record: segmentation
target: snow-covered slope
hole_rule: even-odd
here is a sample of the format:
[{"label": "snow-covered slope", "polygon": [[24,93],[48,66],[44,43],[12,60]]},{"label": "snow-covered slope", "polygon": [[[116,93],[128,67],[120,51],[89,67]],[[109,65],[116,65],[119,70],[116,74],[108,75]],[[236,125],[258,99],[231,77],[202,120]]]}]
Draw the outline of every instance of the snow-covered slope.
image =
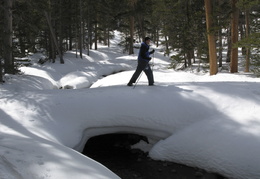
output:
[{"label": "snow-covered slope", "polygon": [[[260,80],[248,74],[235,74],[223,73],[213,76],[206,74],[194,74],[187,72],[177,72],[166,68],[169,60],[156,50],[154,72],[156,86],[147,86],[147,80],[144,74],[135,88],[126,86],[136,65],[136,55],[124,55],[115,43],[111,48],[100,46],[98,51],[91,51],[91,57],[84,55],[83,59],[75,59],[75,52],[67,52],[64,58],[66,64],[57,64],[47,63],[43,65],[34,64],[30,67],[22,67],[24,74],[19,76],[6,76],[6,83],[0,86],[0,179],[15,178],[38,179],[76,178],[101,179],[118,177],[103,166],[79,153],[83,148],[86,142],[90,137],[108,133],[123,132],[137,133],[148,137],[150,144],[139,143],[139,147],[149,151],[150,156],[156,159],[173,161],[202,168],[214,172],[218,172],[230,178],[243,179],[260,179],[260,149],[260,91]],[[102,77],[116,72],[120,73]]]}]

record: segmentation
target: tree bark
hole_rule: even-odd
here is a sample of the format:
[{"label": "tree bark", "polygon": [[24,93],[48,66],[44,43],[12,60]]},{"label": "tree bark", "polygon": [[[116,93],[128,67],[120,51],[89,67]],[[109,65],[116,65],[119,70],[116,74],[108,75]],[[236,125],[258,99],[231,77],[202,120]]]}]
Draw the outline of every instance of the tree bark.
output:
[{"label": "tree bark", "polygon": [[156,47],[160,46],[159,45],[160,36],[159,35],[159,29],[156,29]]},{"label": "tree bark", "polygon": [[165,34],[165,47],[166,45],[165,55],[169,56],[169,45],[168,38]]},{"label": "tree bark", "polygon": [[218,71],[217,66],[217,62],[216,47],[215,36],[214,32],[212,32],[213,23],[213,19],[212,4],[211,0],[205,0],[205,4],[206,18],[208,42],[209,53],[210,69],[210,75],[214,75],[217,74]]},{"label": "tree bark", "polygon": [[90,5],[88,0],[87,7],[87,54],[89,57],[90,53],[91,40],[92,36],[91,35],[92,31],[89,29],[91,29],[91,25],[90,22],[91,24],[90,17]]},{"label": "tree bark", "polygon": [[134,17],[132,14],[130,17],[130,31],[129,46],[129,55],[134,54],[133,45],[134,37],[133,39],[134,33]]},{"label": "tree bark", "polygon": [[52,37],[57,50],[58,50],[58,52],[60,59],[60,63],[63,64],[64,64],[64,61],[59,47],[58,44],[56,37],[56,36],[53,29],[51,24],[51,20],[49,15],[45,10],[45,15],[49,26]]},{"label": "tree bark", "polygon": [[[63,54],[63,35],[64,37],[63,32],[63,27],[62,23],[63,25],[62,16],[62,6],[60,5],[59,8],[59,22],[60,20],[59,25],[59,51],[60,63],[64,63]],[[61,0],[60,0],[60,4],[61,4],[62,4]]]},{"label": "tree bark", "polygon": [[226,61],[228,64],[231,60],[231,51],[232,47],[231,40],[231,25],[230,28],[227,29],[227,41],[228,45],[227,54]]},{"label": "tree bark", "polygon": [[2,60],[0,57],[0,84],[4,82],[3,77],[2,69],[3,69],[1,60]]},{"label": "tree bark", "polygon": [[3,83],[4,79],[3,81],[2,67],[2,63],[0,63],[0,84]]},{"label": "tree bark", "polygon": [[72,42],[73,38],[72,33],[72,25],[70,25],[69,28],[69,50],[72,50]]},{"label": "tree bark", "polygon": [[50,32],[49,30],[48,38],[49,36],[49,41],[48,45],[49,49],[49,59],[50,61],[51,59],[52,63],[55,63],[56,56],[55,47],[52,37]]},{"label": "tree bark", "polygon": [[110,46],[110,32],[108,27],[107,32],[107,44],[109,48]]},{"label": "tree bark", "polygon": [[[243,21],[242,23],[240,19],[239,18],[238,29],[238,34],[240,34],[241,39],[244,39],[245,37],[245,25]],[[242,55],[245,55],[246,53],[246,48],[242,46]]]},{"label": "tree bark", "polygon": [[[222,35],[222,28],[220,28],[218,32],[219,47],[218,54],[218,59],[219,65],[217,66],[222,67],[223,57],[222,53],[223,51]],[[220,25],[220,22],[219,23]]]},{"label": "tree bark", "polygon": [[79,39],[80,57],[82,60],[83,56],[82,58],[83,48],[83,19],[82,15],[83,17],[82,8],[82,0],[80,0],[80,8],[79,6],[80,10],[80,26]]},{"label": "tree bark", "polygon": [[4,28],[4,55],[3,53],[4,61],[4,71],[5,73],[14,74],[14,64],[12,50],[12,29],[13,28],[12,21],[12,10],[13,0],[5,0],[4,3],[4,23],[5,21]]},{"label": "tree bark", "polygon": [[[245,16],[246,28],[246,38],[250,37],[249,36],[250,31],[249,22],[249,12],[248,8],[245,12]],[[245,72],[249,72],[250,60],[250,49],[247,45],[246,50],[246,59],[245,68]]]},{"label": "tree bark", "polygon": [[98,46],[97,48],[98,38],[98,26],[97,19],[96,17],[95,28],[95,50],[97,50]]},{"label": "tree bark", "polygon": [[[236,43],[238,42],[238,27],[239,11],[237,7],[236,6],[237,0],[231,0],[232,5],[232,9],[231,20],[232,18],[231,25],[231,42],[232,46]],[[238,48],[236,47],[232,47],[231,52],[231,62],[230,67],[231,73],[235,73],[238,72]]]},{"label": "tree bark", "polygon": [[191,67],[192,63],[192,56],[193,50],[188,50],[187,53],[188,68],[189,67]]}]

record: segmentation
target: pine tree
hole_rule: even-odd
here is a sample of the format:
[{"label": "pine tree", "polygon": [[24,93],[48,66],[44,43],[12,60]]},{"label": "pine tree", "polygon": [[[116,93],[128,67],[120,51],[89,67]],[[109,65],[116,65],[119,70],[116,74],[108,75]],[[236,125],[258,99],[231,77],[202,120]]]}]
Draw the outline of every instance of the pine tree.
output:
[{"label": "pine tree", "polygon": [[[246,49],[245,60],[245,72],[249,72],[250,64],[250,59],[251,49],[253,45],[257,39],[258,38],[254,38],[250,40],[249,40],[251,37],[250,27],[252,23],[254,20],[251,22],[250,22],[251,20],[250,15],[254,7],[256,7],[260,8],[259,4],[259,0],[240,0],[237,4],[238,8],[243,12],[245,25],[245,37],[239,42],[239,46],[243,47]],[[257,16],[256,17],[257,19]],[[251,45],[248,45],[249,44]]]},{"label": "pine tree", "polygon": [[129,54],[134,54],[133,47],[134,36],[135,22],[135,17],[134,17],[136,5],[137,4],[137,0],[128,0],[128,5],[130,10],[129,25],[130,25],[129,30],[130,34],[129,41]]},{"label": "pine tree", "polygon": [[4,39],[4,52],[3,50],[4,56],[3,54],[4,60],[4,69],[5,73],[7,73],[14,74],[14,70],[13,51],[13,45],[12,41],[13,31],[13,15],[12,11],[13,5],[13,0],[4,0]]},{"label": "pine tree", "polygon": [[[2,59],[3,55],[3,35],[5,35],[1,33],[0,36],[0,83],[4,82],[3,81],[3,70],[2,61],[3,57]],[[0,32],[3,32],[3,28],[4,24],[3,20],[4,18],[4,5],[2,0],[0,3]]]},{"label": "pine tree", "polygon": [[236,5],[238,1],[236,0],[231,0],[232,9],[231,20],[231,43],[233,47],[232,46],[231,53],[231,58],[230,71],[231,73],[235,73],[238,72],[238,48],[233,46],[238,42],[238,27],[239,11]]},{"label": "pine tree", "polygon": [[172,61],[183,62],[185,67],[190,66],[194,60],[195,55],[194,54],[195,50],[202,51],[200,46],[205,43],[205,38],[203,34],[205,34],[205,30],[203,22],[204,21],[205,13],[203,9],[204,7],[204,1],[196,1],[196,2],[188,0],[182,1],[175,0],[173,1],[162,0],[157,3],[159,8],[156,8],[156,13],[160,17],[161,21],[161,34],[165,39],[163,43],[166,47],[166,54],[169,54],[169,51],[173,49],[179,50],[179,54],[171,58],[175,59]]},{"label": "pine tree", "polygon": [[[134,39],[142,40],[146,36],[150,36],[157,45],[160,43],[166,46],[165,54],[170,54],[170,51],[177,50],[179,55],[173,57],[186,65],[184,67],[191,66],[195,61],[195,51],[197,54],[197,58],[204,60],[208,55],[210,58],[211,75],[217,73],[217,61],[213,60],[213,65],[211,59],[212,51],[206,52],[205,49],[217,40],[210,40],[212,43],[207,43],[207,35],[214,37],[218,31],[218,42],[215,48],[219,48],[219,64],[221,67],[222,59],[222,47],[226,44],[221,44],[222,40],[230,37],[229,33],[223,33],[222,29],[227,29],[230,24],[231,3],[232,1],[235,8],[240,8],[248,25],[240,20],[240,27],[250,27],[250,30],[244,38],[235,45],[232,43],[232,50],[236,49],[237,45],[248,49],[246,72],[250,68],[249,57],[254,54],[249,55],[249,50],[254,47],[257,48],[257,42],[259,31],[258,20],[259,0],[231,0],[211,1],[213,9],[212,10],[211,19],[213,26],[206,32],[205,15],[205,2],[201,0],[196,1],[188,0],[120,0],[106,1],[98,0],[94,1],[72,0],[21,0],[14,1],[13,22],[13,37],[16,37],[14,48],[19,50],[14,53],[15,56],[24,56],[27,50],[34,53],[41,48],[48,50],[49,58],[55,62],[56,54],[57,49],[61,54],[66,50],[79,49],[82,57],[82,51],[86,43],[90,50],[94,41],[96,50],[98,41],[99,42],[109,46],[109,40],[111,36],[111,31],[116,29],[123,33],[125,38],[124,41],[127,47],[129,53],[133,53],[133,43]],[[4,57],[9,52],[3,49],[3,40],[7,41],[7,36],[2,34],[0,38],[0,56]],[[9,18],[4,18],[5,11],[0,11],[2,18],[0,20],[0,31],[6,33],[5,27],[3,21]],[[50,25],[49,27],[43,11],[47,12],[50,19]],[[232,72],[236,66],[236,60],[232,60],[231,65]],[[10,1],[5,0],[0,2],[3,10],[5,3]],[[52,28],[55,38],[50,32],[50,26]],[[74,44],[79,44],[79,48],[74,46]],[[240,34],[245,31],[240,29]],[[232,59],[235,55],[232,51]]]},{"label": "pine tree", "polygon": [[215,35],[213,29],[213,13],[212,9],[213,9],[212,1],[210,0],[205,0],[205,3],[206,19],[207,28],[208,38],[209,56],[210,58],[210,75],[215,75],[217,72],[217,61],[216,50]]},{"label": "pine tree", "polygon": [[[231,9],[230,2],[227,0],[223,0],[221,1],[214,1],[214,23],[217,24],[216,28],[218,35],[217,43],[218,57],[219,67],[222,67],[223,57],[223,52],[224,46],[227,44],[223,43],[225,38],[226,39],[230,39],[230,37],[229,33],[226,33],[230,27],[230,17]],[[226,58],[226,63],[227,61],[231,62],[229,58]]]}]

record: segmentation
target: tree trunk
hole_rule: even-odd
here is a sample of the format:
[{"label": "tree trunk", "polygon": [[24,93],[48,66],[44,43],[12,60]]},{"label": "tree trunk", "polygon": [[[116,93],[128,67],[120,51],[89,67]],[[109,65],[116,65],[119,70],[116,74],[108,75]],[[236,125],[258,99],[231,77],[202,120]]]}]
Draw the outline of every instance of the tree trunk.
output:
[{"label": "tree trunk", "polygon": [[53,40],[57,50],[58,50],[58,52],[60,59],[60,63],[63,64],[64,64],[64,61],[59,47],[58,44],[55,33],[54,32],[51,22],[51,19],[48,13],[45,11],[45,14],[49,27],[52,37]]},{"label": "tree trunk", "polygon": [[92,23],[90,18],[89,21],[90,21],[88,27],[89,25],[88,29],[88,33],[89,43],[89,48],[92,49],[93,47],[92,48],[93,44],[93,39],[92,41],[93,37],[93,28]]},{"label": "tree trunk", "polygon": [[193,50],[187,50],[187,55],[188,67],[191,67],[192,63],[192,56]]},{"label": "tree trunk", "polygon": [[[60,5],[59,8],[59,51],[60,63],[62,64],[64,63],[63,54],[63,29],[62,31],[63,27],[62,23],[63,25],[62,18],[62,6]],[[61,0],[60,0],[60,4],[61,4],[62,4]]]},{"label": "tree trunk", "polygon": [[[245,26],[243,22],[242,23],[240,19],[239,18],[238,28],[238,32],[240,35],[241,39],[244,39],[245,37],[245,27],[243,26]],[[245,55],[246,53],[246,48],[244,47],[242,47],[242,55]]]},{"label": "tree trunk", "polygon": [[70,25],[69,30],[69,50],[72,50],[72,45],[73,47],[72,42],[73,38],[72,33],[72,25]]},{"label": "tree trunk", "polygon": [[159,29],[157,29],[156,32],[156,47],[160,46],[159,45],[160,36],[159,35]]},{"label": "tree trunk", "polygon": [[130,18],[130,31],[129,46],[129,55],[134,54],[133,46],[134,36],[133,38],[134,34],[134,17],[133,14]]},{"label": "tree trunk", "polygon": [[[238,42],[238,27],[239,11],[237,7],[236,6],[237,0],[231,0],[232,5],[232,9],[231,20],[232,18],[231,25],[231,42],[232,46],[236,43]],[[231,52],[231,62],[230,67],[231,73],[235,73],[238,72],[238,48],[236,47],[232,47]]]},{"label": "tree trunk", "polygon": [[55,46],[53,40],[51,36],[51,34],[49,31],[49,45],[48,43],[49,47],[49,59],[53,62],[51,63],[55,63],[56,55],[55,50]]},{"label": "tree trunk", "polygon": [[220,27],[218,34],[219,45],[218,56],[219,67],[222,67],[223,58],[222,60],[223,55],[222,54],[223,50],[221,49],[223,49],[222,36],[222,30]]},{"label": "tree trunk", "polygon": [[[2,67],[2,63],[0,63],[0,84],[3,83],[4,79],[3,81]],[[1,57],[0,59],[1,61]]]},{"label": "tree trunk", "polygon": [[3,70],[1,59],[2,60],[0,57],[0,84],[4,82],[3,77],[2,69]]},{"label": "tree trunk", "polygon": [[91,36],[92,31],[89,29],[91,29],[91,25],[90,22],[91,24],[90,15],[90,5],[89,0],[87,2],[87,54],[89,57],[90,53],[90,48],[91,42],[90,42],[92,37]]},{"label": "tree trunk", "polygon": [[107,30],[107,44],[109,48],[110,46],[110,32],[108,28]]},{"label": "tree trunk", "polygon": [[167,36],[165,34],[165,47],[166,45],[165,55],[169,56],[169,44]]},{"label": "tree trunk", "polygon": [[205,4],[206,18],[208,42],[209,52],[210,70],[210,75],[214,75],[217,74],[217,61],[216,48],[215,35],[213,31],[212,33],[213,25],[213,19],[212,4],[211,0],[205,0]]},{"label": "tree trunk", "polygon": [[139,22],[140,32],[142,39],[145,38],[146,34],[144,26],[144,17],[143,17],[139,15]]},{"label": "tree trunk", "polygon": [[231,40],[231,28],[228,28],[227,33],[227,39],[228,47],[226,61],[228,64],[231,60],[231,51],[232,47]]},{"label": "tree trunk", "polygon": [[[250,49],[247,45],[246,50],[246,59],[245,68],[245,72],[249,72],[250,60]],[[245,13],[246,30],[246,38],[248,38],[250,30],[249,23],[249,10],[246,10]]]},{"label": "tree trunk", "polygon": [[98,19],[96,14],[95,25],[95,50],[97,50],[98,36]]},{"label": "tree trunk", "polygon": [[83,56],[82,58],[83,44],[83,20],[82,15],[83,17],[82,10],[82,0],[80,0],[80,8],[79,6],[80,10],[80,26],[79,39],[79,43],[80,57],[82,60]]},{"label": "tree trunk", "polygon": [[4,60],[4,69],[5,73],[14,74],[14,64],[12,50],[12,27],[12,10],[13,0],[5,0],[4,3],[4,23],[5,21],[4,28],[4,56],[3,54]]}]

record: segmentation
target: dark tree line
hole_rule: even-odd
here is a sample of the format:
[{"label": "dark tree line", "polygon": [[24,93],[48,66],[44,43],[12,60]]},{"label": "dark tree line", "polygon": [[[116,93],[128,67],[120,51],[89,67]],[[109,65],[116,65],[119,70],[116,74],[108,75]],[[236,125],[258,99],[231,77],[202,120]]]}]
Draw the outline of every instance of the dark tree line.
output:
[{"label": "dark tree line", "polygon": [[[184,63],[185,68],[191,66],[195,61],[195,57],[202,62],[209,63],[211,74],[217,74],[217,68],[222,66],[223,60],[230,62],[230,72],[237,72],[237,48],[242,46],[245,57],[245,71],[248,71],[252,63],[256,65],[260,63],[259,56],[257,56],[260,42],[259,38],[259,0],[164,0],[4,0],[0,2],[0,58],[2,63],[0,63],[0,76],[1,82],[3,73],[15,73],[15,64],[14,57],[23,57],[30,53],[34,53],[40,50],[45,51],[50,61],[55,62],[57,55],[59,58],[59,62],[64,64],[63,57],[63,53],[68,50],[77,50],[77,56],[82,57],[82,50],[97,49],[97,44],[102,43],[109,46],[111,37],[113,37],[113,31],[117,30],[124,34],[122,41],[130,55],[133,53],[133,40],[141,41],[144,37],[150,35],[156,45],[165,45],[165,55],[170,55],[171,51],[177,50],[179,54],[172,56],[174,63]],[[222,59],[223,48],[227,47],[228,50],[227,59]],[[222,44],[224,38],[226,43]]]}]

